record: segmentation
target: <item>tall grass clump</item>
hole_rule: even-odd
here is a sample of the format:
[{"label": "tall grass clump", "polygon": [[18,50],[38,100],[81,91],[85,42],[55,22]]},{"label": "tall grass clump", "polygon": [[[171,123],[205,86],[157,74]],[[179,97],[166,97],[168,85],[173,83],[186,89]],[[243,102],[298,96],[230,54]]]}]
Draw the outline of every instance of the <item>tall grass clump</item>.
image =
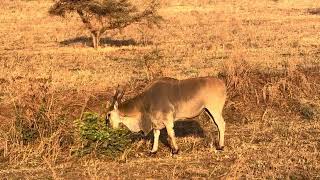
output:
[{"label": "tall grass clump", "polygon": [[307,76],[310,74],[318,73],[316,69],[305,67],[300,63],[295,61],[288,62],[284,62],[279,69],[259,69],[255,68],[243,59],[230,59],[224,63],[224,67],[222,73],[220,74],[225,80],[227,84],[229,100],[232,106],[237,106],[239,112],[245,112],[251,109],[260,110],[268,107],[277,108],[281,107],[284,112],[294,112],[307,119],[312,119],[317,113],[316,107],[308,105],[310,102],[304,104],[304,99],[311,100],[319,93],[317,86],[317,76]]},{"label": "tall grass clump", "polygon": [[43,163],[44,159],[48,162],[55,163],[61,156],[63,149],[72,144],[73,139],[69,131],[70,127],[67,120],[67,112],[64,107],[60,103],[59,94],[54,91],[54,87],[52,87],[51,78],[41,80],[33,83],[34,84],[23,87],[28,90],[13,99],[13,102],[7,106],[12,106],[12,117],[4,125],[4,133],[0,136],[6,141],[5,158],[10,165],[34,164]]}]

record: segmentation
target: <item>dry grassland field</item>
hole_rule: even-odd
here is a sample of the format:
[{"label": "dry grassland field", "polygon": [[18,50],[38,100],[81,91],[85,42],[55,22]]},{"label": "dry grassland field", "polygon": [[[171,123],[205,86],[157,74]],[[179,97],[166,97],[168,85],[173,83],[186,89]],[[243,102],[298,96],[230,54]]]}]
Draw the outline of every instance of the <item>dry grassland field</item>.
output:
[{"label": "dry grassland field", "polygon": [[[0,177],[6,179],[220,179],[320,179],[320,4],[319,0],[162,0],[159,14],[165,19],[160,28],[149,29],[143,26],[132,25],[120,31],[111,32],[102,36],[101,47],[97,49],[92,48],[90,35],[76,14],[63,18],[48,15],[48,10],[55,2],[50,0],[0,0]],[[127,89],[123,99],[128,99],[143,91],[147,84],[160,77],[170,77],[181,79],[203,76],[217,76],[227,82],[228,96],[223,113],[226,123],[225,148],[222,152],[209,148],[207,140],[211,132],[217,139],[217,128],[211,124],[205,114],[201,114],[196,121],[188,120],[176,123],[175,129],[180,150],[178,155],[172,156],[169,148],[165,141],[167,137],[165,130],[161,135],[162,142],[156,155],[150,157],[148,152],[152,145],[152,134],[145,139],[137,138],[125,151],[114,157],[107,156],[95,149],[83,155],[74,153],[87,145],[79,136],[75,120],[81,119],[86,112],[94,112],[103,117],[106,113],[106,108],[118,84]]]}]

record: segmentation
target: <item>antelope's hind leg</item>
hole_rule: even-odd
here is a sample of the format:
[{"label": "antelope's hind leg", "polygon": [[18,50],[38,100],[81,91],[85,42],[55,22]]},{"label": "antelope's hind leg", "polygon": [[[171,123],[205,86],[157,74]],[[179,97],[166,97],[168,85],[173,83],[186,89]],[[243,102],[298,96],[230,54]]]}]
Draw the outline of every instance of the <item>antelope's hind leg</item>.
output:
[{"label": "antelope's hind leg", "polygon": [[207,112],[211,119],[213,123],[215,123],[218,129],[219,133],[219,143],[217,147],[215,148],[218,150],[223,150],[224,146],[224,140],[225,126],[225,122],[222,116],[222,110],[220,111],[214,111],[214,109],[207,108]]}]

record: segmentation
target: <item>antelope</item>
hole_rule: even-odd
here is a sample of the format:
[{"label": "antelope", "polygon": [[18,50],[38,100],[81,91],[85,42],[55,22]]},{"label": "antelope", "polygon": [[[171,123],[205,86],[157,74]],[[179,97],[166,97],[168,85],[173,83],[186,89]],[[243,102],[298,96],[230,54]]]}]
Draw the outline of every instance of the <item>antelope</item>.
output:
[{"label": "antelope", "polygon": [[[119,87],[116,91],[106,116],[106,124],[111,126],[111,128],[118,128],[120,123],[124,124],[130,131],[135,132],[143,131],[146,136],[152,129],[154,137],[153,146],[151,152],[153,154],[157,152],[160,133],[161,129],[166,128],[170,142],[173,155],[180,152],[175,139],[174,124],[175,121],[180,120],[194,118],[204,111],[207,113],[211,121],[218,127],[219,143],[216,148],[218,150],[223,150],[224,144],[225,122],[222,116],[222,112],[227,96],[225,82],[219,79],[212,77],[200,77],[181,80],[170,78],[163,78],[155,81],[149,85],[147,87],[145,91],[130,99],[123,102],[121,102],[121,98],[123,97],[124,91],[119,91]],[[211,142],[209,146],[213,146],[213,142]]]}]

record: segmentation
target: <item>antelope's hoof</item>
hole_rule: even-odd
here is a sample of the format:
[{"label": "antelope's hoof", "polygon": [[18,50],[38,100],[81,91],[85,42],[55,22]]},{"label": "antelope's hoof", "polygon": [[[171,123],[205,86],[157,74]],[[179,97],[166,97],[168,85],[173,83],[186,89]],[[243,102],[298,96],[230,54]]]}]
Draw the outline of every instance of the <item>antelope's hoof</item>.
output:
[{"label": "antelope's hoof", "polygon": [[150,151],[149,154],[149,156],[155,156],[157,153],[157,151]]},{"label": "antelope's hoof", "polygon": [[224,146],[217,146],[216,149],[217,150],[221,151],[224,150]]},{"label": "antelope's hoof", "polygon": [[174,150],[176,149],[172,149],[172,151],[171,151],[173,155],[178,154],[179,153],[179,149]]}]

